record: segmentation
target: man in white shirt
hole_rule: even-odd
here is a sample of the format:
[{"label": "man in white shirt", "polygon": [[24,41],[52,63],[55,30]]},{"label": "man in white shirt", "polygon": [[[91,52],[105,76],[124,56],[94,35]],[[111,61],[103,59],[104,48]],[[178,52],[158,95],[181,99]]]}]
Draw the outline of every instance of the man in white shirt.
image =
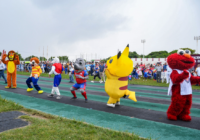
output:
[{"label": "man in white shirt", "polygon": [[[199,76],[200,78],[200,64],[198,64],[195,72],[196,72],[197,76]],[[197,87],[199,84],[196,84]]]},{"label": "man in white shirt", "polygon": [[5,66],[5,65],[1,60],[0,58],[0,79],[2,76],[5,81],[5,85],[7,82],[7,81],[4,75],[4,71],[6,67]]},{"label": "man in white shirt", "polygon": [[200,76],[200,65],[199,63],[196,69],[197,76]]}]

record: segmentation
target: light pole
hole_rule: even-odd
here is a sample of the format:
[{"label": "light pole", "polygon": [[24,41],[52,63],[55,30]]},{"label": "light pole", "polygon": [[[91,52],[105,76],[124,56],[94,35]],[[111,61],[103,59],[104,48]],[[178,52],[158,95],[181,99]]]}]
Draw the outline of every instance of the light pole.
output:
[{"label": "light pole", "polygon": [[144,45],[146,41],[144,38],[142,41],[141,39],[141,43],[143,43],[143,66],[144,64]]},{"label": "light pole", "polygon": [[197,41],[197,45],[196,54],[198,54],[198,40],[200,40],[200,36],[195,36],[194,39],[195,40]]}]

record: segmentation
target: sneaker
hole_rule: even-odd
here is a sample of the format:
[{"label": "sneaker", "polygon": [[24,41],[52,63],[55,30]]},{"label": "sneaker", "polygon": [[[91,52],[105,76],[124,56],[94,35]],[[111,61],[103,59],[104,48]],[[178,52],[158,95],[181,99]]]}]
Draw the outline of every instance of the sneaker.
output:
[{"label": "sneaker", "polygon": [[47,95],[47,96],[51,98],[55,95],[52,94]]},{"label": "sneaker", "polygon": [[72,97],[71,100],[73,100],[77,99],[77,97]]},{"label": "sneaker", "polygon": [[118,103],[114,104],[119,106],[120,104],[120,102],[116,102]]},{"label": "sneaker", "polygon": [[39,90],[38,93],[38,94],[42,94],[43,92],[43,90]]},{"label": "sneaker", "polygon": [[94,81],[90,81],[93,83],[94,83]]},{"label": "sneaker", "polygon": [[88,101],[88,99],[85,99],[85,103],[89,102]]},{"label": "sneaker", "polygon": [[103,83],[103,81],[98,81],[101,83]]},{"label": "sneaker", "polygon": [[56,99],[61,99],[61,97],[59,96],[57,96]]},{"label": "sneaker", "polygon": [[115,106],[115,104],[107,104],[107,106],[112,107],[114,108]]}]

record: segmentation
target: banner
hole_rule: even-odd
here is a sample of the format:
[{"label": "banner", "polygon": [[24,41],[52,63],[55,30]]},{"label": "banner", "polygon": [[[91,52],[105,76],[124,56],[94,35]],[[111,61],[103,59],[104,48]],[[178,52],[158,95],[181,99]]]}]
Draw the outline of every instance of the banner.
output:
[{"label": "banner", "polygon": [[200,54],[194,54],[190,55],[195,59],[195,64],[194,68],[196,69],[197,65],[200,64]]}]

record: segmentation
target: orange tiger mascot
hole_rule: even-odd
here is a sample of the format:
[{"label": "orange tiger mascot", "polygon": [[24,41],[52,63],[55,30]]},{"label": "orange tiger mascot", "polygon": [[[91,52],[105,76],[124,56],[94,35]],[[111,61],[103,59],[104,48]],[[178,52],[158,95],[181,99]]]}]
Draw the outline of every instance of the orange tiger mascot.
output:
[{"label": "orange tiger mascot", "polygon": [[[17,73],[16,65],[19,65],[20,63],[19,57],[20,56],[16,55],[15,51],[12,50],[8,52],[8,55],[4,54],[2,58],[2,61],[5,65],[6,63],[7,69],[7,86],[4,87],[6,88],[16,88],[17,87],[16,80],[16,71]],[[6,58],[7,56],[9,60],[5,60]],[[12,82],[12,87],[11,86],[11,80]]]}]

